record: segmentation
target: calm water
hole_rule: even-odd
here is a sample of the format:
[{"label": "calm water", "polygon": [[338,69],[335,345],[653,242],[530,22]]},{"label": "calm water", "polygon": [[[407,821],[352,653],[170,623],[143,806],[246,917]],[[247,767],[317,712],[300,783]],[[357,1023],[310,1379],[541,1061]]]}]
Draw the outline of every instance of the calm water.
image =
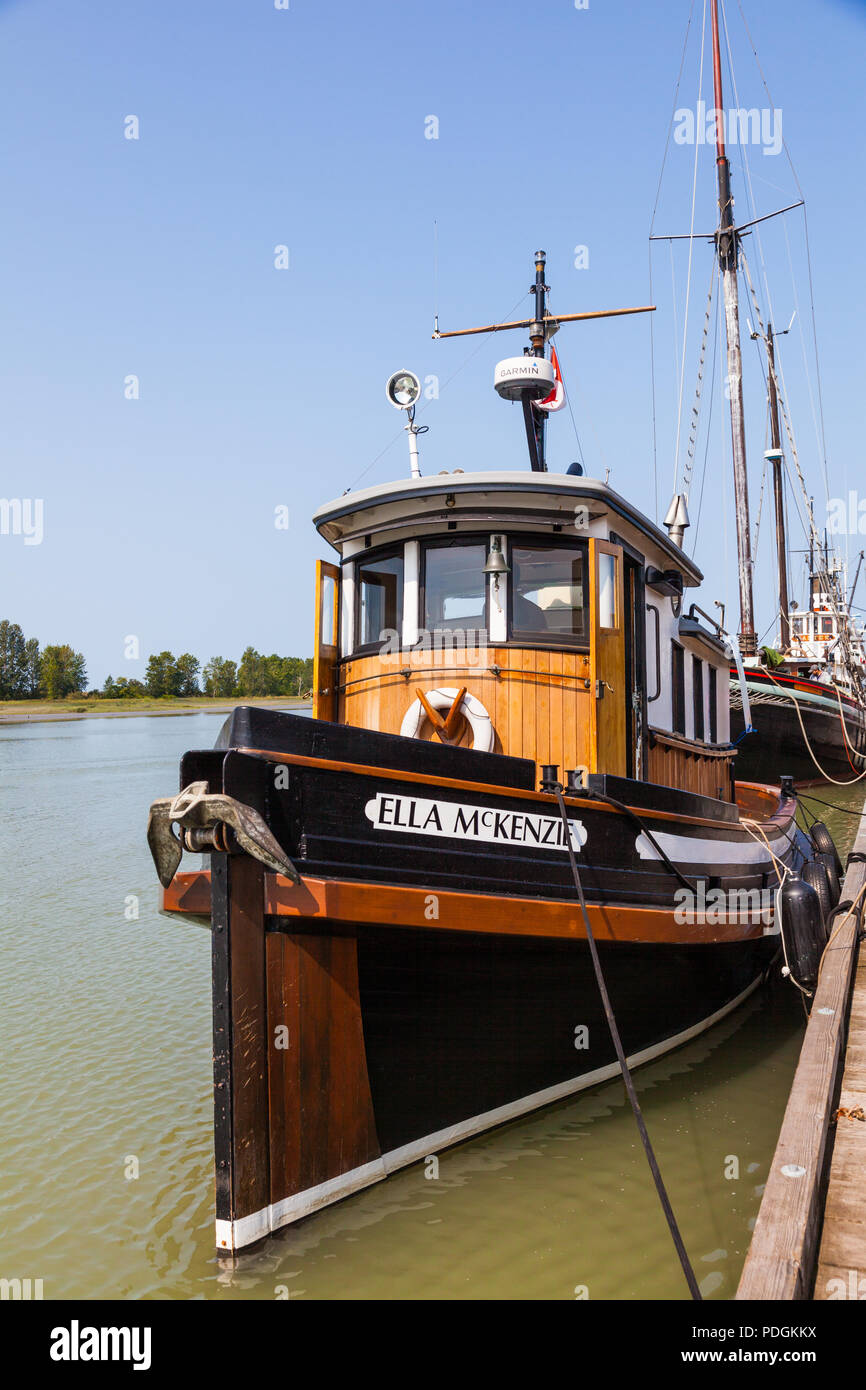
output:
[{"label": "calm water", "polygon": [[[188,748],[211,746],[224,716],[109,719],[0,728],[2,965],[0,977],[4,1086],[0,1173],[0,1277],[43,1278],[45,1297],[198,1298],[570,1299],[585,1285],[591,1298],[683,1298],[686,1293],[621,1083],[611,1083],[440,1156],[439,1180],[427,1180],[420,1165],[277,1235],[263,1249],[228,1267],[213,1256],[209,931],[159,914],[156,880],[143,835],[149,801],[176,789],[178,757]],[[731,1298],[744,1260],[799,1047],[803,1016],[793,988],[781,984],[754,998],[707,1035],[636,1074],[642,1104],[681,1228],[706,1297]],[[855,820],[826,813],[832,829],[850,842]],[[825,799],[860,805],[862,794],[834,789]]]}]

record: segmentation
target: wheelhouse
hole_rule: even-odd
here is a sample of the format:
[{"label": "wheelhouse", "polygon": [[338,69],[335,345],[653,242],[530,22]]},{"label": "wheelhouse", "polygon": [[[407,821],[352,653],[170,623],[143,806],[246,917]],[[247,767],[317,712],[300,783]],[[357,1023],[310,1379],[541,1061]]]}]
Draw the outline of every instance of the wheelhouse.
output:
[{"label": "wheelhouse", "polygon": [[[729,741],[728,654],[715,625],[702,623],[693,604],[686,615],[683,594],[703,577],[678,545],[605,483],[569,475],[510,473],[465,474],[460,471],[388,484],[345,496],[319,510],[314,523],[339,556],[338,564],[319,562],[314,715],[341,723],[530,758],[542,766],[651,781],[729,799],[733,753]],[[461,696],[447,731],[436,712],[446,710]]]}]

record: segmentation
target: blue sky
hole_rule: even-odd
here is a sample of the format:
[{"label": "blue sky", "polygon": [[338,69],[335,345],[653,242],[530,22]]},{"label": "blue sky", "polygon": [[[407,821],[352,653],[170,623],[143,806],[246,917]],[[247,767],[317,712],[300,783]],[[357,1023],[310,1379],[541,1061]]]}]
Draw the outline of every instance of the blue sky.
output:
[{"label": "blue sky", "polygon": [[[92,683],[142,672],[147,652],[163,649],[238,657],[246,643],[287,654],[311,652],[313,559],[329,552],[309,523],[314,509],[356,482],[375,483],[407,472],[405,438],[396,438],[400,422],[383,397],[384,380],[397,366],[439,376],[442,391],[423,413],[422,468],[525,467],[520,413],[498,401],[490,385],[496,359],[522,349],[521,336],[432,343],[433,311],[444,329],[502,318],[530,285],[534,249],[546,248],[553,306],[564,312],[649,302],[647,239],[691,0],[593,0],[581,11],[569,0],[403,3],[294,0],[285,12],[269,0],[21,1],[0,5],[0,420],[1,496],[44,499],[43,543],[0,535],[0,611],[43,642],[68,641],[86,653]],[[808,203],[831,495],[862,485],[863,257],[866,6],[843,0],[741,0]],[[650,337],[646,318],[564,327],[557,339],[587,468],[654,513]],[[812,334],[800,213],[746,243],[758,276],[762,249],[778,324],[800,315],[781,350],[800,453],[823,515],[822,471],[799,324]],[[662,513],[672,493],[687,250],[653,252],[658,489]],[[696,557],[707,575],[703,604],[736,596],[727,435],[717,383]],[[655,227],[664,232],[689,230],[694,149],[671,146]],[[799,196],[786,159],[749,152],[757,212],[767,213]],[[689,415],[712,251],[696,242],[683,396]],[[735,0],[726,0],[740,105],[767,105]],[[753,502],[757,509],[765,428],[763,388],[750,344],[746,387]],[[765,502],[756,585],[761,627],[773,619],[770,512]],[[715,225],[713,152],[700,150],[695,229]],[[562,471],[578,454],[568,411],[550,422],[550,468]],[[679,105],[697,100],[702,0],[696,0]],[[738,152],[732,152],[738,216],[748,209]],[[124,660],[124,638],[140,638],[142,662]],[[291,529],[274,528],[274,507],[289,505]],[[274,246],[289,246],[290,269],[274,269]],[[589,269],[575,269],[575,246],[589,247]],[[123,137],[127,116],[139,118],[139,140]],[[139,377],[140,399],[124,398],[128,376]],[[696,521],[704,436],[691,501]],[[425,118],[438,117],[439,139],[425,139]]]}]

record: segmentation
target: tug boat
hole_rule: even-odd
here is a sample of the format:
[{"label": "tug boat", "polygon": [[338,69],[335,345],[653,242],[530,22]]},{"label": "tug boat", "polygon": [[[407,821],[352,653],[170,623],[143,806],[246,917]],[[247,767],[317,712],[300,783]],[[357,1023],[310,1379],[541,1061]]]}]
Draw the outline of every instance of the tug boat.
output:
[{"label": "tug boat", "polygon": [[[210,917],[212,940],[217,1251],[224,1256],[460,1141],[606,1080],[620,1072],[587,948],[589,921],[630,1065],[647,1062],[693,1038],[732,1011],[758,986],[780,949],[775,893],[786,869],[796,871],[816,853],[796,824],[793,787],[736,783],[729,724],[730,644],[685,596],[703,576],[678,542],[603,481],[546,469],[546,409],[565,389],[547,344],[562,321],[548,314],[544,252],[538,252],[532,318],[489,330],[528,328],[528,351],[496,367],[496,392],[521,405],[529,450],[529,471],[446,471],[422,477],[414,416],[421,385],[411,372],[394,373],[388,397],[408,414],[411,476],[340,496],[317,511],[314,524],[336,558],[317,562],[313,718],[252,707],[235,709],[213,749],[188,752],[180,764],[180,794],[154,802],[147,831],[168,912]],[[568,848],[579,868],[588,916],[579,909]],[[205,855],[206,867],[181,867],[183,852]]]}]

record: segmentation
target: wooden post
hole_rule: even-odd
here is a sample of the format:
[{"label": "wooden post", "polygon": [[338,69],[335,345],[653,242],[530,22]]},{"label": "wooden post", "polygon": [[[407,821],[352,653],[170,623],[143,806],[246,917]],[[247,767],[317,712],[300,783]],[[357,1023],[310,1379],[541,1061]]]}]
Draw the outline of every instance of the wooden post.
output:
[{"label": "wooden post", "polygon": [[[857,943],[857,919],[853,915],[841,928],[825,954],[798,1065],[752,1239],[736,1296],[737,1300],[805,1300],[812,1297],[821,1228],[828,1155],[831,1145],[831,1119],[835,1104]],[[866,864],[852,862],[845,877],[841,900],[855,900],[866,879]],[[866,806],[855,847],[859,851],[866,850]]]},{"label": "wooden post", "polygon": [[216,1243],[219,1251],[230,1252],[236,1247],[237,1222],[254,1219],[256,1213],[268,1211],[270,1190],[267,1091],[267,1061],[263,865],[248,857],[216,853],[212,854],[212,959],[214,1086],[214,1135],[216,1187]]},{"label": "wooden post", "polygon": [[316,1208],[384,1177],[366,1062],[359,989],[357,940],[352,932],[335,933],[320,923],[288,932],[265,914],[267,875],[261,864],[245,855],[212,854],[212,935],[214,1072],[214,1139],[216,1182],[216,1242],[218,1253],[229,1255]]}]

